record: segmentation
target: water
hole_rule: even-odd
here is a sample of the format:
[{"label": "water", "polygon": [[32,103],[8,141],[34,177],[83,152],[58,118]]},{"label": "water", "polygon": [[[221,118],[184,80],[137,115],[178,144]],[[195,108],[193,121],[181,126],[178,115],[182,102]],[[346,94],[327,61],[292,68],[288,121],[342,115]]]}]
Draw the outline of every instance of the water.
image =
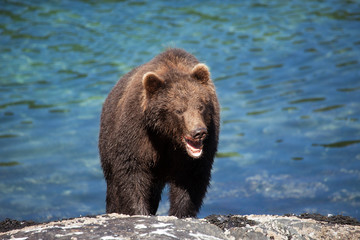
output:
[{"label": "water", "polygon": [[[205,3],[198,1],[164,2],[130,1],[23,1],[0,1],[0,218],[29,219],[43,221],[105,212],[105,184],[99,162],[97,143],[101,105],[117,79],[135,66],[146,62],[169,46],[183,47],[210,66],[222,108],[221,114],[222,120],[219,151],[214,165],[212,183],[199,216],[203,217],[213,213],[224,214],[277,214],[311,212],[326,214],[344,214],[360,219],[360,3],[356,1],[214,1]],[[158,214],[166,214],[168,205],[165,193]]]}]

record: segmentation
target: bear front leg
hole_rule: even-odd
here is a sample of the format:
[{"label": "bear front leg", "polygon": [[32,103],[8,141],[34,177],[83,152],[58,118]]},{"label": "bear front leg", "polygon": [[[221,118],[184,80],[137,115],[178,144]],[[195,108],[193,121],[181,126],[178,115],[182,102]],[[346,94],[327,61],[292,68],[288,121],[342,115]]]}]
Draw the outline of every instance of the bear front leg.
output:
[{"label": "bear front leg", "polygon": [[196,217],[201,205],[201,201],[197,200],[197,198],[191,197],[191,194],[188,189],[184,188],[183,186],[179,186],[175,183],[171,183],[170,186],[170,206],[169,215],[171,215],[175,216],[179,218],[192,217]]},{"label": "bear front leg", "polygon": [[106,200],[106,213],[117,213],[131,215],[150,215],[150,207],[148,201],[146,201],[146,197],[140,192],[138,187],[137,189],[117,183],[108,184]]},{"label": "bear front leg", "polygon": [[169,214],[178,217],[178,218],[195,217],[199,211],[201,207],[203,199],[206,193],[207,188],[209,181],[203,179],[201,180],[197,179],[188,183],[180,182],[174,182],[170,183],[170,207]]},{"label": "bear front leg", "polygon": [[118,213],[132,215],[155,215],[161,198],[161,193],[164,186],[164,183],[153,181],[150,176],[146,176],[146,174],[132,173],[133,174],[123,175],[118,178],[113,179],[107,183],[106,212],[109,213]]}]

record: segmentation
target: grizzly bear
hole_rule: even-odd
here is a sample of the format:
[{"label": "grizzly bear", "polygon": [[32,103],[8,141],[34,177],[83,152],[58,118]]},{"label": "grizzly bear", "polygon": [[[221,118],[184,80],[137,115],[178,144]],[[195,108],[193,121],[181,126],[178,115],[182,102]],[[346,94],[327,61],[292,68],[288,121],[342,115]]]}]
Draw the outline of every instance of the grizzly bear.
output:
[{"label": "grizzly bear", "polygon": [[169,184],[170,215],[180,217],[196,217],[201,205],[209,184],[212,166],[218,143],[219,131],[219,105],[208,67],[204,64],[199,62],[194,56],[181,49],[169,49],[148,62],[134,69],[122,77],[111,91],[103,105],[99,138],[99,148],[102,168],[107,185],[106,202],[106,213],[120,213],[132,215],[155,215],[161,198],[161,194],[165,184]]}]

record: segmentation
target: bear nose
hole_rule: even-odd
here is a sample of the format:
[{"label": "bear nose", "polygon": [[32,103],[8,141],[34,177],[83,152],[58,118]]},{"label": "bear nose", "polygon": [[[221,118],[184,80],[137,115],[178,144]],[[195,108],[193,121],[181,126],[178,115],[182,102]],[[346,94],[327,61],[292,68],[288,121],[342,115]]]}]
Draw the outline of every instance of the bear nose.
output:
[{"label": "bear nose", "polygon": [[199,127],[201,128],[198,128],[192,131],[191,134],[192,138],[200,140],[202,140],[206,137],[207,133],[207,129],[203,127]]}]

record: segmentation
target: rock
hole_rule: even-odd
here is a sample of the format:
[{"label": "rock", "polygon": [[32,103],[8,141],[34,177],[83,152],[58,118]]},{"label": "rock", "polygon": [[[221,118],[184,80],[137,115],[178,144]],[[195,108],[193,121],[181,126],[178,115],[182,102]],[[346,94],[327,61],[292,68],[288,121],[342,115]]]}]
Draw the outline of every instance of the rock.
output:
[{"label": "rock", "polygon": [[196,219],[192,218],[182,219],[166,216],[131,216],[115,214],[106,214],[92,217],[83,217],[36,225],[0,233],[0,239],[22,239],[26,240],[37,239],[101,239],[105,240],[116,239],[205,239],[213,240],[220,239],[227,239],[231,240],[240,239],[339,239],[360,239],[360,226],[356,226],[359,222],[352,225],[337,224],[309,219],[302,219],[295,216],[250,215],[244,216],[230,215],[226,216],[212,215],[204,219]]},{"label": "rock", "polygon": [[360,226],[330,224],[325,222],[321,222],[311,219],[300,219],[295,216],[280,216],[258,215],[249,215],[247,218],[257,223],[256,225],[237,228],[232,228],[225,231],[228,235],[238,239],[305,239],[360,239]]},{"label": "rock", "polygon": [[4,221],[0,222],[0,232],[6,232],[14,229],[18,229],[23,228],[27,226],[37,225],[40,224],[33,221],[20,221],[14,220],[7,218]]}]

